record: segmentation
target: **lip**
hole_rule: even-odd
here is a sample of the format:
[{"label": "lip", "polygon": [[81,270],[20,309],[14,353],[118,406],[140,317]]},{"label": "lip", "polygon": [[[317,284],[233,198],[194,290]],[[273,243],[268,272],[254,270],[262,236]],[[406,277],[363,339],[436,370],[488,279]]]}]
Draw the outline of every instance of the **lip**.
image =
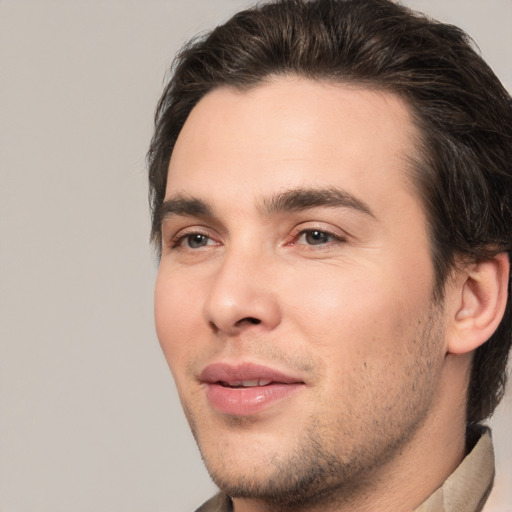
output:
[{"label": "lip", "polygon": [[[256,414],[262,411],[278,401],[284,400],[305,386],[304,382],[298,377],[284,373],[271,367],[249,363],[234,364],[220,363],[213,363],[204,368],[198,379],[205,385],[207,399],[212,407],[219,412],[228,415],[244,416]],[[242,387],[243,382],[250,383],[250,387]]]}]

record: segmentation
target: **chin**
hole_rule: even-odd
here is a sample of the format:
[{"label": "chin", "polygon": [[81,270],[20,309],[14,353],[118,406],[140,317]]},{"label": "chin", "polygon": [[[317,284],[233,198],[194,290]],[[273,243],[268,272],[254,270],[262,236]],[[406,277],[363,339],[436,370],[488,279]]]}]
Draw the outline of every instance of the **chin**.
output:
[{"label": "chin", "polygon": [[[328,450],[330,443],[326,443],[317,437],[318,433],[311,430],[303,433],[302,440],[288,433],[285,437],[251,433],[242,428],[245,432],[240,431],[233,435],[210,435],[196,437],[206,467],[213,481],[224,493],[233,498],[261,501],[279,507],[292,509],[312,503],[321,503],[324,499],[331,502],[339,500],[339,496],[348,497],[353,483],[353,477],[358,474],[357,461],[346,460],[347,454]],[[247,418],[242,418],[240,424],[247,426]],[[213,433],[216,429],[208,429]]]},{"label": "chin", "polygon": [[339,501],[341,495],[345,500],[350,494],[349,479],[342,477],[340,482],[340,469],[342,473],[350,473],[341,469],[339,462],[332,465],[328,458],[307,462],[302,455],[298,453],[285,459],[276,453],[266,455],[270,459],[264,462],[247,459],[232,465],[221,459],[216,459],[222,463],[209,464],[205,457],[205,463],[213,481],[224,493],[232,498],[264,502],[285,509],[292,510],[299,506],[303,507],[309,504],[319,504],[323,501],[330,502]]}]

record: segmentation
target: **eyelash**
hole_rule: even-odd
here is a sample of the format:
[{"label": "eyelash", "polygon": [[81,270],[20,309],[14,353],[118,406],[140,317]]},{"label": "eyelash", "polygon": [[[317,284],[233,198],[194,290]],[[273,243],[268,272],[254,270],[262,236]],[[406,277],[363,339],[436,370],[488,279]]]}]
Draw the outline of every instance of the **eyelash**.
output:
[{"label": "eyelash", "polygon": [[[314,248],[324,248],[325,246],[329,246],[333,243],[341,243],[346,242],[346,238],[337,234],[336,234],[329,230],[312,227],[313,228],[301,229],[298,233],[294,235],[292,241],[286,244],[292,246],[299,245]],[[196,250],[211,245],[220,245],[206,231],[194,230],[193,231],[183,232],[179,233],[171,239],[169,246],[171,250],[179,249]],[[317,243],[299,243],[299,240],[303,237],[314,234],[316,233],[328,239]],[[193,237],[204,237],[207,241],[206,245],[200,245],[197,247],[191,247],[189,244],[186,248],[182,245],[187,242],[187,240],[191,241]],[[213,241],[214,243],[208,243],[208,241]]]},{"label": "eyelash", "polygon": [[[215,241],[206,231],[201,231],[197,229],[185,232],[180,232],[176,235],[170,240],[169,247],[171,250],[176,249],[183,249],[183,245],[188,239],[190,240],[194,237],[200,236],[210,240]],[[184,249],[193,250],[197,250],[197,248],[193,248],[189,246]],[[206,244],[209,245],[221,245],[216,243],[214,244]]]},{"label": "eyelash", "polygon": [[[333,243],[341,243],[346,242],[346,238],[326,229],[312,227],[312,228],[303,229],[298,232],[294,237],[292,241],[289,245],[303,245],[314,248],[318,246],[319,248],[331,245]],[[314,233],[318,233],[329,239],[325,241],[317,244],[315,243],[310,243],[298,244],[298,242],[301,238]]]}]

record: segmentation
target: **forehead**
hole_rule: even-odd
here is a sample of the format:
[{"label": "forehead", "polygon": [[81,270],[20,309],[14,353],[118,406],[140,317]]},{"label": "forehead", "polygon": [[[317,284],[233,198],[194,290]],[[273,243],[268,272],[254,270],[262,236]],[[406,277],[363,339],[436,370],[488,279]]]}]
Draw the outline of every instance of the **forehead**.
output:
[{"label": "forehead", "polygon": [[176,143],[170,163],[166,196],[183,192],[202,197],[214,196],[220,200],[227,194],[246,200],[291,187],[340,186],[357,196],[373,195],[375,199],[389,201],[391,195],[409,194],[408,157],[415,153],[416,129],[413,125],[408,107],[402,99],[390,93],[359,87],[289,77],[276,79],[243,91],[227,87],[217,88],[206,95],[191,112]]}]

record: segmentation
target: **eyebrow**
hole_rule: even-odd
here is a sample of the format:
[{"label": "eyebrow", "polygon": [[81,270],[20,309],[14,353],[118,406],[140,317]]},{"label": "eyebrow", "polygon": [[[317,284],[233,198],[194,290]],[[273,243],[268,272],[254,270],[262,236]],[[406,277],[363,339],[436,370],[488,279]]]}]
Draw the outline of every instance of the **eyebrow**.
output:
[{"label": "eyebrow", "polygon": [[298,188],[285,191],[274,195],[268,199],[263,199],[263,210],[269,214],[277,213],[294,212],[311,209],[318,207],[350,208],[375,218],[375,216],[370,208],[365,202],[344,190],[334,187],[327,187],[325,188]]},{"label": "eyebrow", "polygon": [[[375,218],[374,214],[366,203],[344,190],[334,187],[326,187],[324,188],[296,188],[277,193],[268,198],[264,198],[260,204],[260,210],[267,215],[282,213],[303,211],[319,207],[350,208]],[[213,208],[205,201],[196,197],[178,194],[163,201],[160,210],[160,221],[162,222],[173,216],[214,217]]]},{"label": "eyebrow", "polygon": [[190,196],[178,195],[165,200],[164,200],[159,210],[160,223],[172,216],[187,216],[206,217],[213,216],[213,210],[209,204],[201,199]]}]

